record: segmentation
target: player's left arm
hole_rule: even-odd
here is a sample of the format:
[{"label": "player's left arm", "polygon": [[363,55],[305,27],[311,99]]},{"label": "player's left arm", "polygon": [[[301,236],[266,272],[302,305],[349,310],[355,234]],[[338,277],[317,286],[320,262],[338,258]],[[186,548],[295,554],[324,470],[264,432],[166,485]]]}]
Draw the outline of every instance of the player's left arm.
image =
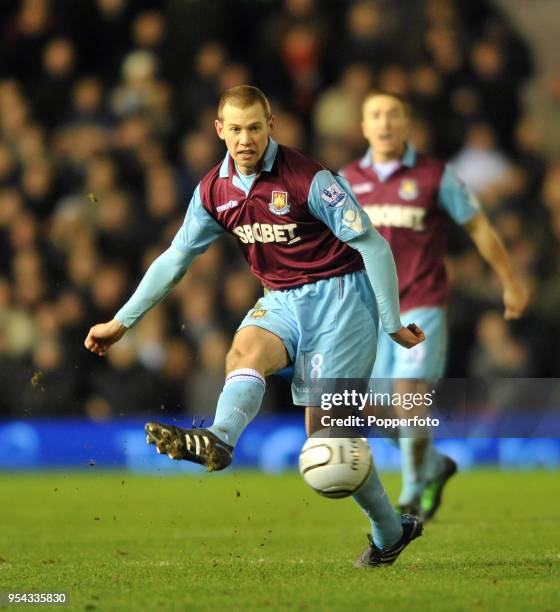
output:
[{"label": "player's left arm", "polygon": [[308,199],[309,209],[314,216],[325,223],[338,238],[360,252],[364,261],[366,273],[374,293],[383,327],[397,343],[409,348],[424,340],[424,333],[416,326],[403,327],[400,318],[398,283],[394,260],[389,244],[373,227],[369,218],[355,198],[347,181],[338,175],[333,175],[330,171],[322,170],[315,177],[311,186]]},{"label": "player's left arm", "polygon": [[526,290],[514,271],[510,258],[502,241],[481,209],[480,204],[475,195],[471,193],[448,164],[443,174],[439,192],[439,203],[456,223],[463,225],[473,241],[479,253],[492,269],[501,281],[503,292],[503,299],[505,310],[504,315],[505,319],[516,319],[522,315],[527,305],[528,297]]}]

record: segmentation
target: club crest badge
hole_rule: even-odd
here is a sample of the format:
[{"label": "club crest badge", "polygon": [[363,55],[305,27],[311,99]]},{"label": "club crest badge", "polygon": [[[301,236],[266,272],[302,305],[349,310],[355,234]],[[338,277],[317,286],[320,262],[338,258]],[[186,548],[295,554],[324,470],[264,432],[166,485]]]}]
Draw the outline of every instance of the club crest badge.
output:
[{"label": "club crest badge", "polygon": [[419,194],[419,190],[418,185],[416,181],[412,179],[405,179],[401,181],[400,188],[398,193],[400,198],[404,200],[409,201],[413,200],[417,198]]},{"label": "club crest badge", "polygon": [[272,191],[271,200],[269,204],[269,208],[271,212],[277,215],[283,215],[288,213],[290,209],[288,202],[288,196],[287,192],[281,191]]},{"label": "club crest badge", "polygon": [[251,318],[256,319],[261,318],[265,316],[267,312],[268,311],[263,309],[259,309],[257,310],[253,310],[253,311],[250,316]]}]

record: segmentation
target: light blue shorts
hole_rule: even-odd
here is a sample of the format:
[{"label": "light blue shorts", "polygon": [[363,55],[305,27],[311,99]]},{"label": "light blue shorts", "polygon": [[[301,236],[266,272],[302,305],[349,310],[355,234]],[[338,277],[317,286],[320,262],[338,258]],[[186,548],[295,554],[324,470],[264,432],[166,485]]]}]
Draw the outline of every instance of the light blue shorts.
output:
[{"label": "light blue shorts", "polygon": [[282,340],[294,365],[294,372],[292,380],[292,394],[295,405],[309,406],[309,383],[319,379],[369,379],[375,356],[377,341],[378,314],[375,299],[368,279],[364,271],[360,271],[311,283],[294,289],[269,291],[248,313],[241,323],[239,329],[249,326],[257,326],[272,332]]},{"label": "light blue shorts", "polygon": [[427,338],[424,342],[411,349],[406,349],[394,342],[384,330],[380,328],[377,350],[377,355],[371,378],[382,379],[410,379],[437,380],[443,376],[445,369],[448,339],[446,310],[441,307],[419,307],[400,314],[404,326],[414,321],[424,332]]}]

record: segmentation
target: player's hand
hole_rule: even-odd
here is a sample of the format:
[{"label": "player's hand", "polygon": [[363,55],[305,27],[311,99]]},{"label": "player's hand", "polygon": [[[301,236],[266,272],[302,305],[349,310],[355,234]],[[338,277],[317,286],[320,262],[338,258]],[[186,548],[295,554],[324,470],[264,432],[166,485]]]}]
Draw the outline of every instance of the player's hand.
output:
[{"label": "player's hand", "polygon": [[416,324],[412,323],[402,328],[397,332],[390,334],[392,339],[400,345],[408,349],[413,347],[425,340],[425,334]]},{"label": "player's hand", "polygon": [[112,344],[121,339],[128,329],[116,320],[114,319],[106,323],[98,324],[91,328],[84,343],[86,348],[90,351],[100,356],[104,356]]},{"label": "player's hand", "polygon": [[513,281],[504,286],[503,294],[504,312],[504,318],[507,320],[520,318],[527,307],[528,301],[528,293],[525,287],[517,280],[513,280]]}]

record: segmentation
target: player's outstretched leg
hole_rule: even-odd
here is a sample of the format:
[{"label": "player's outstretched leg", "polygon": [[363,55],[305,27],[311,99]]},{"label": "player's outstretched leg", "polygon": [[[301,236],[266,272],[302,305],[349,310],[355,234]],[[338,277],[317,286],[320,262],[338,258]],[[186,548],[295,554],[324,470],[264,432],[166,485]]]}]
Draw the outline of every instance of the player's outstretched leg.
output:
[{"label": "player's outstretched leg", "polygon": [[155,445],[159,453],[166,453],[171,459],[185,460],[205,465],[209,471],[218,471],[227,467],[232,461],[234,447],[242,432],[259,411],[265,389],[265,379],[254,369],[243,368],[232,371],[226,378],[223,390],[219,397],[214,424],[206,429],[185,429],[175,426],[156,423],[148,423],[145,428],[147,435],[147,442]]},{"label": "player's outstretched leg", "polygon": [[148,422],[145,427],[147,438],[147,443],[155,445],[158,453],[167,454],[170,458],[178,460],[185,460],[204,465],[211,471],[218,471],[224,469],[232,462],[233,454],[233,446],[226,444],[208,429],[195,428],[191,429],[185,429],[175,426],[152,422]]},{"label": "player's outstretched leg", "polygon": [[226,360],[227,377],[218,401],[214,423],[210,428],[183,429],[176,426],[153,423],[146,424],[147,442],[156,446],[158,452],[167,454],[171,459],[181,459],[205,465],[211,472],[225,469],[232,461],[234,447],[243,431],[259,411],[265,391],[265,376],[285,366],[288,360],[286,350],[279,337],[268,331],[255,326],[247,326],[238,331]]},{"label": "player's outstretched leg", "polygon": [[393,564],[404,549],[411,541],[422,535],[422,523],[417,517],[405,514],[401,516],[402,526],[402,534],[399,540],[392,546],[388,548],[380,548],[374,541],[371,535],[368,534],[369,545],[355,562],[355,567],[361,568],[366,567],[376,567]]}]

